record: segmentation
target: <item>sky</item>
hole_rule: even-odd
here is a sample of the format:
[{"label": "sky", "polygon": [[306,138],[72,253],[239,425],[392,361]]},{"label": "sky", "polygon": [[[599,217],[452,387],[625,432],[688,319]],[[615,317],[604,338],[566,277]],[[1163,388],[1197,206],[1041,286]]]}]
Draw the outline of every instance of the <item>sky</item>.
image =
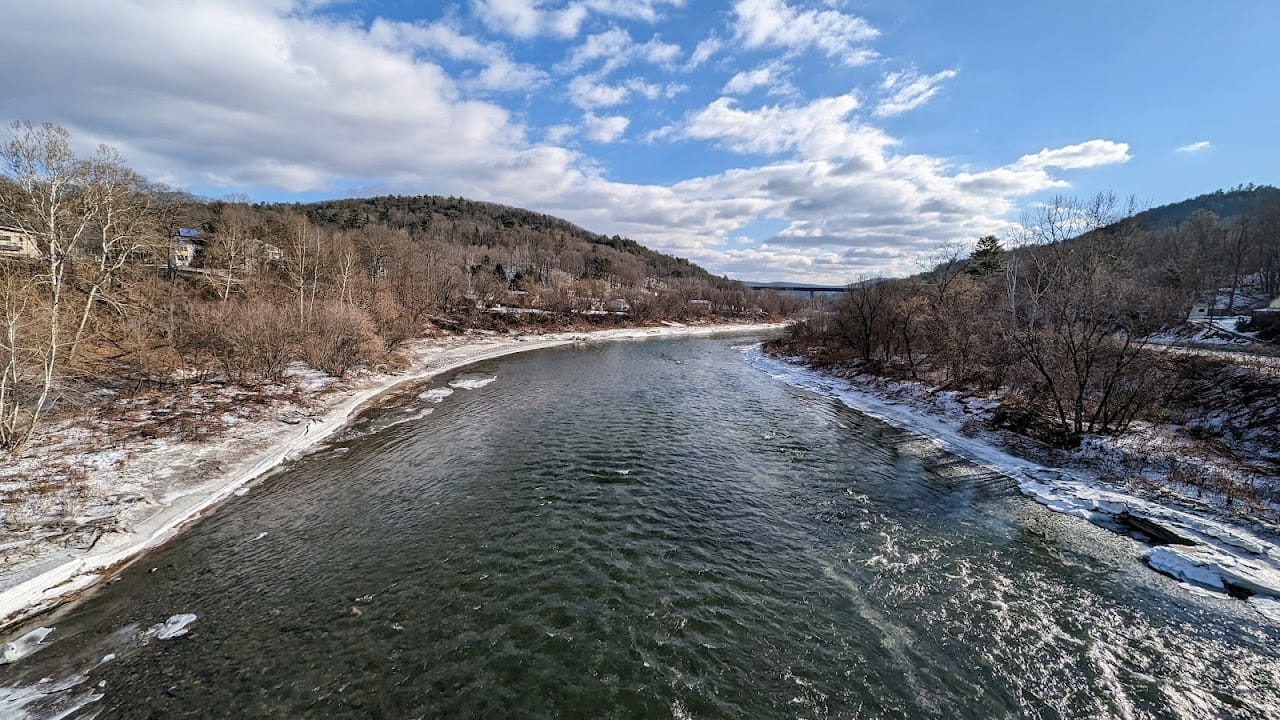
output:
[{"label": "sky", "polygon": [[257,201],[299,201],[385,194],[440,194],[497,202],[564,217],[595,233],[620,234],[737,279],[844,284],[867,277],[916,273],[943,245],[971,245],[985,233],[1009,237],[1027,211],[1056,195],[1083,197],[1107,191],[1153,206],[1240,184],[1280,184],[1279,3],[1238,0],[1077,0],[1066,2],[915,0],[461,0],[439,3],[398,0],[0,0],[0,119],[60,123],[86,151],[104,142],[149,178],[211,199],[244,194]]}]

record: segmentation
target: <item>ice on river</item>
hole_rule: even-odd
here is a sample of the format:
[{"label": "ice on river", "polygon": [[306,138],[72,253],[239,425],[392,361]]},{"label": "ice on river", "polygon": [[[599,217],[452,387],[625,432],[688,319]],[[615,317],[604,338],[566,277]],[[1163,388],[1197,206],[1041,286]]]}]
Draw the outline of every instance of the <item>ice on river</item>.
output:
[{"label": "ice on river", "polygon": [[44,678],[31,686],[0,687],[0,718],[16,720],[64,718],[69,717],[91,704],[102,699],[104,695],[93,688],[83,689],[79,692],[68,692],[86,683],[87,675],[75,674],[59,680]]},{"label": "ice on river", "polygon": [[449,386],[453,388],[471,390],[481,388],[497,380],[497,377],[492,375],[470,374],[463,374],[449,382]]},{"label": "ice on river", "polygon": [[751,365],[788,384],[837,399],[846,406],[894,426],[923,435],[944,450],[1016,480],[1022,493],[1052,510],[1073,515],[1119,533],[1146,536],[1154,545],[1144,555],[1145,562],[1153,569],[1183,581],[1249,599],[1250,606],[1269,619],[1280,622],[1280,547],[1242,529],[1110,489],[1081,474],[1048,467],[1005,453],[990,440],[963,434],[959,428],[966,418],[950,418],[930,412],[921,404],[913,405],[912,400],[888,400],[842,379],[788,361],[766,356],[759,345],[746,352]]},{"label": "ice on river", "polygon": [[165,622],[154,625],[142,634],[143,638],[153,637],[160,640],[166,640],[186,635],[188,626],[198,618],[195,614],[186,613],[171,616]]},{"label": "ice on river", "polygon": [[27,633],[21,637],[4,644],[3,649],[0,653],[0,665],[12,663],[41,649],[46,638],[53,632],[54,628],[41,627]]},{"label": "ice on river", "polygon": [[440,403],[446,398],[454,393],[454,389],[450,387],[439,387],[430,389],[418,395],[418,399],[434,403]]}]

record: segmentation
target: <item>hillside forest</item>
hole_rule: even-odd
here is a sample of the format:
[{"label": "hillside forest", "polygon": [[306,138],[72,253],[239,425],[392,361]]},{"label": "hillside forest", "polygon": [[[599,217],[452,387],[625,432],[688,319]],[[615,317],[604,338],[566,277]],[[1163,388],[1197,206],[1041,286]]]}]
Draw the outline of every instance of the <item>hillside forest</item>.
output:
[{"label": "hillside forest", "polygon": [[130,169],[110,147],[84,158],[74,153],[69,132],[57,126],[14,123],[0,151],[0,446],[17,453],[50,408],[86,402],[104,388],[118,392],[218,379],[245,387],[278,381],[290,363],[301,361],[338,378],[357,366],[377,366],[405,341],[434,333],[533,326],[572,327],[694,319],[783,317],[800,302],[774,293],[757,294],[682,259],[653,252],[626,238],[596,235],[559,219],[499,205],[433,196],[372,198],[308,204],[253,204],[242,198],[206,201],[157,185]]},{"label": "hillside forest", "polygon": [[[1280,489],[1258,478],[1273,477],[1280,455],[1279,379],[1275,375],[1279,310],[1254,310],[1280,298],[1280,191],[1269,187],[1243,187],[1144,212],[1108,193],[1085,199],[1057,197],[1022,219],[1020,234],[1007,238],[985,237],[971,250],[958,245],[941,249],[922,273],[906,278],[869,278],[857,283],[827,310],[814,312],[771,348],[776,353],[798,356],[840,374],[891,378],[998,400],[992,417],[997,427],[1061,448],[1077,448],[1090,436],[1122,436],[1139,424],[1178,423],[1207,456],[1226,457],[1244,470],[1229,477],[1203,477],[1202,468],[1183,467],[1184,480],[1225,493],[1275,498]],[[1234,352],[1195,346],[1195,333],[1215,331]],[[1213,319],[1235,326],[1219,331]]]}]

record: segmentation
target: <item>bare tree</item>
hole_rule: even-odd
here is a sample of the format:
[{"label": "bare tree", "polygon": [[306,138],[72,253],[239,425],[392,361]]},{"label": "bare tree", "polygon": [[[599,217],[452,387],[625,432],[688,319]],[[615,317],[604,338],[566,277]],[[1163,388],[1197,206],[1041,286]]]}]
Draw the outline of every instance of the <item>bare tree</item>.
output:
[{"label": "bare tree", "polygon": [[[71,150],[69,132],[53,124],[14,123],[0,153],[5,182],[0,197],[0,224],[16,227],[34,240],[40,254],[39,266],[21,303],[7,305],[6,318],[34,317],[33,308],[40,304],[39,323],[6,322],[11,334],[9,362],[20,355],[29,358],[38,369],[33,395],[11,384],[0,403],[26,403],[25,408],[0,404],[0,415],[14,420],[0,438],[0,446],[15,452],[20,450],[55,396],[65,368],[77,355],[96,307],[104,301],[117,309],[121,307],[111,293],[127,260],[154,236],[155,198],[143,179],[125,167],[114,151],[102,145],[91,159],[81,159]],[[18,383],[22,375],[9,373],[8,382]]]},{"label": "bare tree", "polygon": [[236,198],[219,206],[216,228],[206,249],[208,260],[207,265],[221,266],[225,274],[219,283],[219,292],[222,302],[227,302],[236,282],[236,273],[246,268],[252,260],[250,256],[257,241],[254,236],[254,221],[252,211],[245,202],[246,198]]},{"label": "bare tree", "polygon": [[298,328],[303,328],[308,324],[311,310],[314,306],[319,287],[323,246],[319,232],[303,214],[291,213],[285,217],[282,242],[283,267],[296,303]]},{"label": "bare tree", "polygon": [[16,450],[18,441],[27,431],[30,422],[29,413],[30,376],[33,370],[32,355],[39,355],[28,342],[29,326],[35,322],[37,295],[32,277],[11,262],[2,262],[0,266],[0,320],[0,362],[4,363],[0,371],[0,446]]},{"label": "bare tree", "polygon": [[882,321],[891,297],[891,287],[883,278],[866,278],[852,284],[838,302],[836,313],[836,320],[848,341],[860,350],[862,360],[867,363],[872,359],[879,326]]},{"label": "bare tree", "polygon": [[1256,229],[1255,238],[1260,276],[1263,291],[1273,298],[1280,297],[1280,202],[1273,202],[1259,213]]},{"label": "bare tree", "polygon": [[1055,425],[1068,437],[1075,438],[1086,432],[1123,430],[1148,398],[1157,375],[1137,363],[1147,347],[1146,337],[1164,318],[1152,316],[1151,291],[1133,280],[1128,270],[1136,227],[1120,219],[1134,215],[1132,207],[1122,211],[1112,195],[1100,195],[1086,202],[1060,197],[1043,206],[1024,224],[1027,237],[1045,244],[1023,246],[1010,260],[1007,276],[1008,307],[1004,330],[1037,379],[1032,394],[1045,399]]}]

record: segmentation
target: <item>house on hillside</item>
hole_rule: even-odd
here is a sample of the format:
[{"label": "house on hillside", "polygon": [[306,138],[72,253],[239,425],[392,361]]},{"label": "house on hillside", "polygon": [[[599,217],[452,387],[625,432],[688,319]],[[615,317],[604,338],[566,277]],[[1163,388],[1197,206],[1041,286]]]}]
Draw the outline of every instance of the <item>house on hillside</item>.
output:
[{"label": "house on hillside", "polygon": [[1234,291],[1230,288],[1221,288],[1215,292],[1205,293],[1192,307],[1187,317],[1188,321],[1206,320],[1216,318],[1249,314],[1254,309],[1265,306],[1270,298],[1259,293],[1256,288],[1241,288]]},{"label": "house on hillside", "polygon": [[6,227],[0,227],[0,258],[20,258],[33,259],[38,258],[40,254],[33,237],[25,231],[18,228]]},{"label": "house on hillside", "polygon": [[263,241],[255,241],[253,248],[253,255],[261,262],[265,264],[280,262],[283,258],[283,251],[276,245]]},{"label": "house on hillside", "polygon": [[177,233],[171,240],[169,251],[169,266],[175,268],[191,267],[201,246],[197,241],[199,235],[198,231],[186,228],[179,228]]}]

